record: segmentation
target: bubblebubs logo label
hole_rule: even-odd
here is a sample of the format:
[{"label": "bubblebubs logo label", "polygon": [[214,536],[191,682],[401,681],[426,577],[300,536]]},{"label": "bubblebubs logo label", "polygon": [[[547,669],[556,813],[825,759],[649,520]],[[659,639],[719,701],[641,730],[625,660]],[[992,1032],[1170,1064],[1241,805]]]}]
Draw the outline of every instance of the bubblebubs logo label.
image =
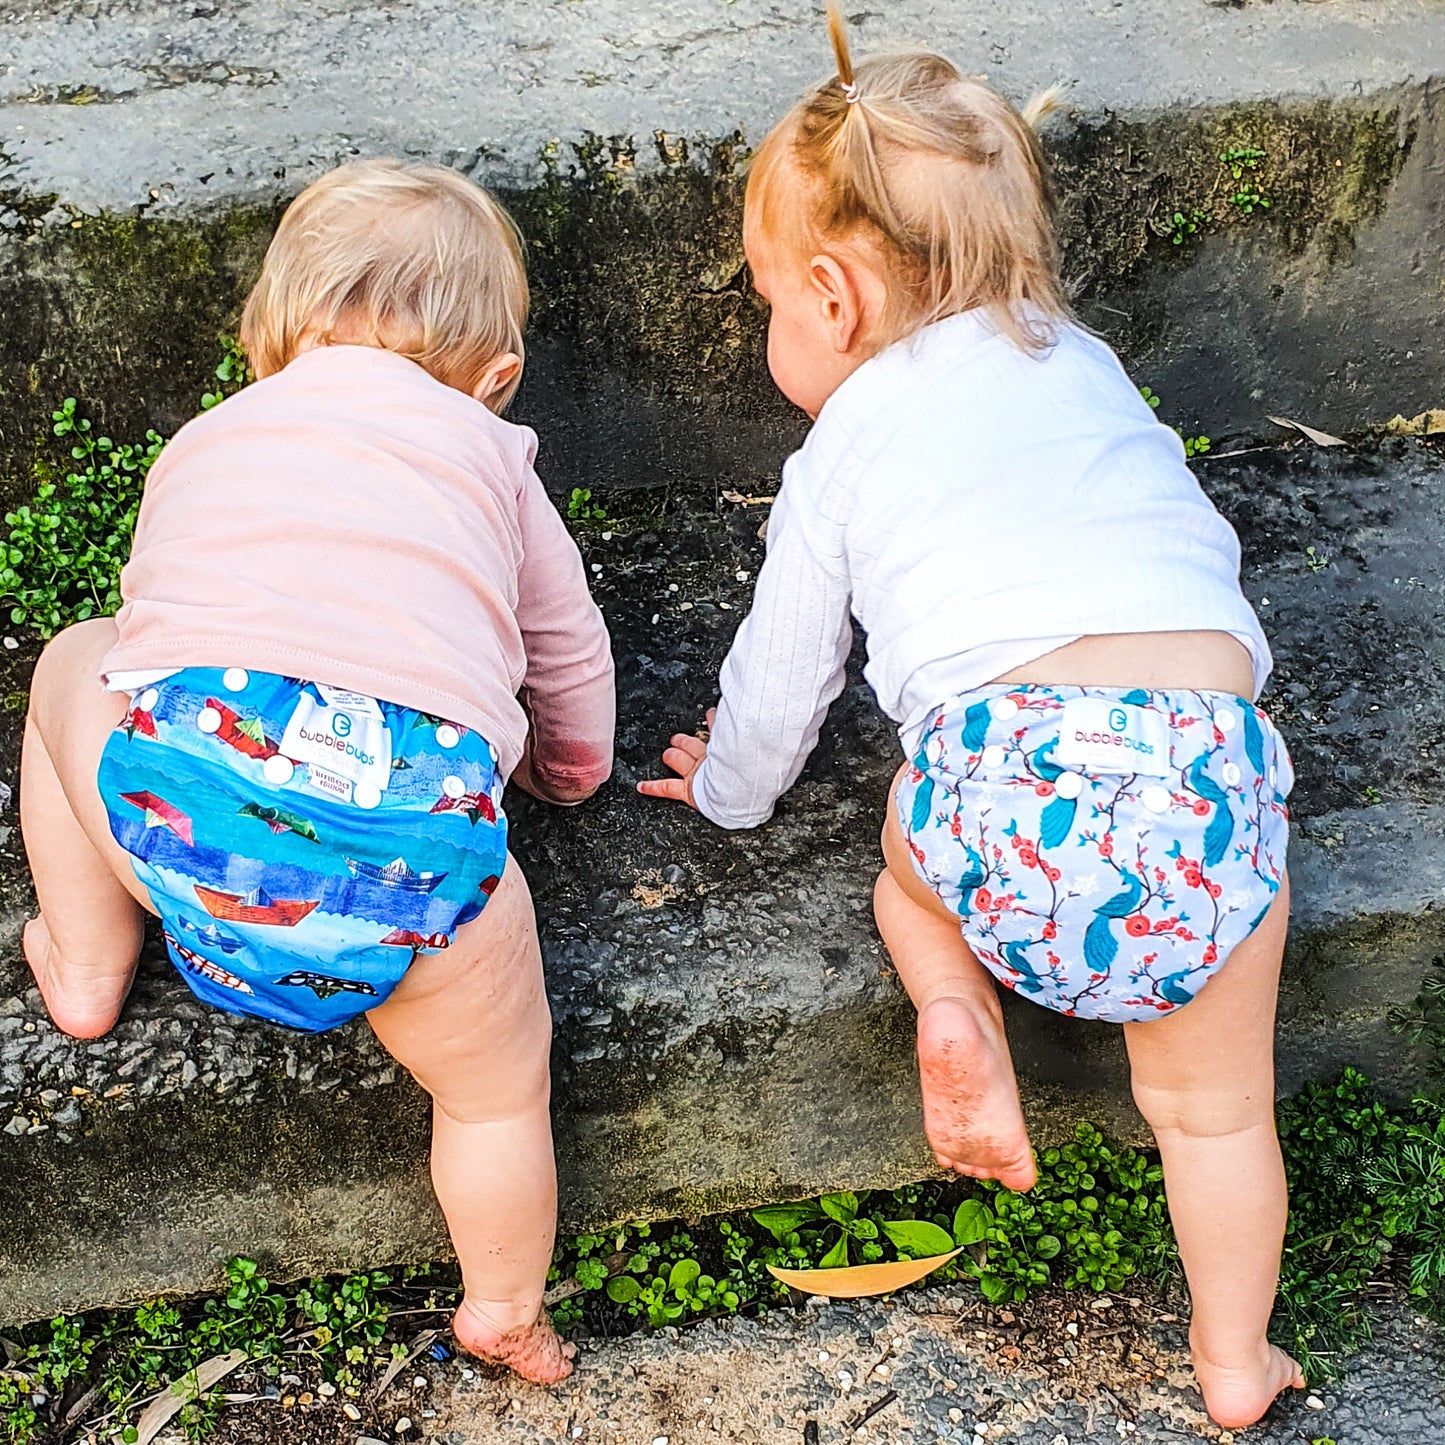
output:
[{"label": "bubblebubs logo label", "polygon": [[1093,771],[1166,775],[1169,764],[1168,728],[1164,716],[1150,708],[1111,702],[1107,698],[1085,697],[1069,699],[1064,706],[1057,757],[1064,766],[1076,766]]},{"label": "bubblebubs logo label", "polygon": [[346,739],[351,730],[351,720],[346,714],[338,714],[333,720],[332,729],[312,729],[302,725],[296,734],[301,741],[334,750],[340,754],[354,759],[361,767],[371,767],[377,762],[376,755],[368,752]]}]

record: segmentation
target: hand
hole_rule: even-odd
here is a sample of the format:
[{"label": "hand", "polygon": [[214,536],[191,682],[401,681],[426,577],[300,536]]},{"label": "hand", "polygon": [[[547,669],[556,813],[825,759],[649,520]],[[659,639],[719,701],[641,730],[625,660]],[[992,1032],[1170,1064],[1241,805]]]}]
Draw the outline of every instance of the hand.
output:
[{"label": "hand", "polygon": [[[696,809],[696,804],[692,791],[692,778],[707,757],[708,743],[695,735],[678,733],[672,736],[671,746],[664,751],[662,758],[664,765],[679,775],[678,777],[644,780],[637,784],[638,791],[647,796],[669,799]],[[709,732],[713,726],[717,710],[713,708],[707,711],[706,720]]]}]

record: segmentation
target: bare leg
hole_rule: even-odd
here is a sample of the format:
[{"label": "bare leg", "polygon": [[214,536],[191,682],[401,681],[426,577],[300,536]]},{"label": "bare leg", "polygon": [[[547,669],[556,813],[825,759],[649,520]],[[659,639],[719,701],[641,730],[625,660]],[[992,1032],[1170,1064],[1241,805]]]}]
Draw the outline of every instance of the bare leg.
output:
[{"label": "bare leg", "polygon": [[22,755],[20,811],[22,834],[38,898],[40,913],[25,926],[24,953],[55,1024],[74,1037],[95,1038],[113,1026],[131,984],[141,945],[144,907],[150,905],[125,853],[112,839],[96,781],[101,751],[125,709],[125,697],[103,691],[98,664],[116,637],[113,623],[106,620],[80,624],[59,635],[40,658],[33,680]]},{"label": "bare leg", "polygon": [[461,1266],[465,1296],[452,1324],[459,1343],[472,1353],[504,1363],[529,1380],[551,1384],[570,1375],[575,1346],[562,1344],[541,1310],[555,1234],[556,1182],[549,1111],[551,1026],[530,894],[519,866],[509,858],[501,883],[480,918],[460,929],[447,952],[419,958],[387,1002],[367,1015],[380,1041],[433,1097],[432,1179]]},{"label": "bare leg", "polygon": [[940,1166],[971,1177],[997,1180],[1008,1188],[1023,1191],[1034,1185],[1036,1173],[994,981],[964,942],[957,917],[948,912],[912,869],[891,798],[883,831],[883,849],[888,865],[875,884],[874,907],[877,925],[904,986],[918,1011],[918,1052],[926,1134]]},{"label": "bare leg", "polygon": [[1161,1151],[1169,1207],[1192,1297],[1191,1347],[1195,1371],[1211,1417],[1227,1429],[1241,1428],[1259,1419],[1282,1390],[1304,1384],[1298,1364],[1266,1341],[1266,1332],[1275,1298],[1287,1211],[1286,1184],[1274,1117],[1274,1024],[1278,979],[1288,920],[1288,880],[1265,919],[1188,1006],[1157,1020],[1125,1026],[1136,1103],[1153,1131]]}]

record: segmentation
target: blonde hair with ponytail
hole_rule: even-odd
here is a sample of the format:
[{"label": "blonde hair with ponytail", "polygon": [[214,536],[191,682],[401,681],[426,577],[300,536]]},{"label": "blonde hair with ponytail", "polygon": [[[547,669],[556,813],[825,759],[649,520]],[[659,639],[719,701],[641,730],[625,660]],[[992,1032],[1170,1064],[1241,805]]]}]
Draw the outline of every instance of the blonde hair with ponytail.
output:
[{"label": "blonde hair with ponytail", "polygon": [[828,241],[863,242],[885,260],[891,300],[878,335],[869,339],[880,348],[944,317],[983,306],[1001,331],[1024,350],[1039,351],[1051,343],[1054,325],[1070,314],[1057,274],[1053,189],[1034,129],[1058,103],[1052,91],[1034,99],[1021,112],[987,84],[964,77],[950,61],[925,51],[880,57],[853,66],[843,18],[831,0],[827,19],[838,73],[795,105],[764,141],[750,167],[746,207],[764,234],[803,249]]}]

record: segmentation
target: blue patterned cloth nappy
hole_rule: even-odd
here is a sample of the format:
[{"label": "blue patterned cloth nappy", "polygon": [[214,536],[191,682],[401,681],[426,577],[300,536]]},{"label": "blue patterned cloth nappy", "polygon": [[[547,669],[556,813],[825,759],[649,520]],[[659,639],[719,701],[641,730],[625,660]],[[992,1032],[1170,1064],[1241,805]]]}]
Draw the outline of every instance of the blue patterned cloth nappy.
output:
[{"label": "blue patterned cloth nappy", "polygon": [[98,781],[111,828],[159,912],[169,955],[197,997],[219,1008],[314,1032],[337,1026],[384,1001],[418,955],[448,948],[457,928],[479,915],[503,875],[507,832],[495,749],[473,730],[399,706],[296,679],[234,669],[186,669],[141,690],[103,750]]},{"label": "blue patterned cloth nappy", "polygon": [[1121,1023],[1157,1018],[1189,1002],[1263,918],[1278,891],[1285,869],[1292,767],[1284,744],[1265,714],[1239,697],[1212,692],[994,685],[967,693],[933,715],[897,794],[898,815],[919,875],[961,920],[964,938],[1001,983],[1062,1014]]}]

